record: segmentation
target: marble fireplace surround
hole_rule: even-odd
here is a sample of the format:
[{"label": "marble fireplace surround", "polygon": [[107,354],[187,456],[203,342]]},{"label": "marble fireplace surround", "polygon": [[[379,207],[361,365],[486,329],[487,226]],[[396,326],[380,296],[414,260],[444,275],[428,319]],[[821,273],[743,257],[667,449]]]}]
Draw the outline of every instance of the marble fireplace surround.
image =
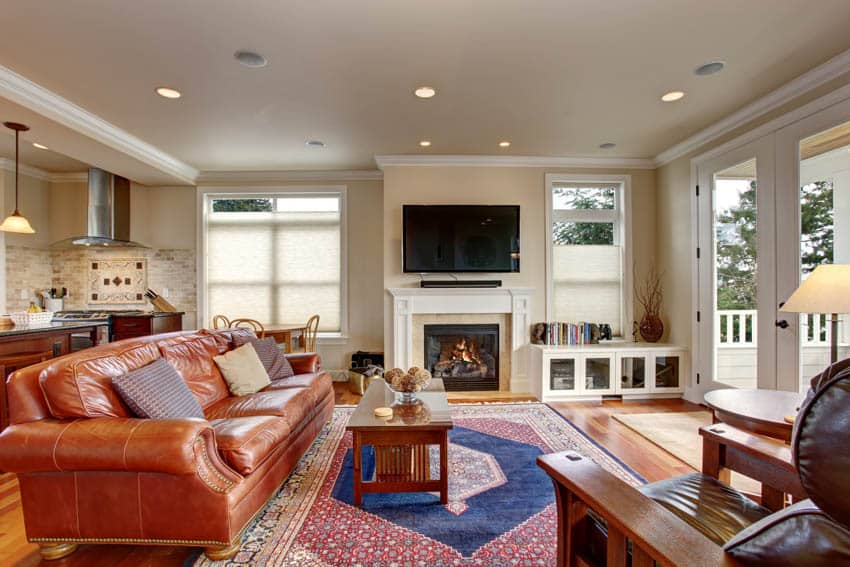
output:
[{"label": "marble fireplace surround", "polygon": [[392,297],[393,355],[387,366],[406,368],[423,363],[423,325],[433,323],[500,323],[500,389],[515,392],[528,392],[527,355],[533,290],[528,288],[416,288],[388,288]]}]

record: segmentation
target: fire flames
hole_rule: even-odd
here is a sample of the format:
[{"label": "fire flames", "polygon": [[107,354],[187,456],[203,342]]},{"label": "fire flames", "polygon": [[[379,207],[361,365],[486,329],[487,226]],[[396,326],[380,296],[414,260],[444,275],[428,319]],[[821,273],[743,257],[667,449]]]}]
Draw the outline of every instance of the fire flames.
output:
[{"label": "fire flames", "polygon": [[461,340],[454,345],[454,349],[451,354],[451,360],[456,361],[461,361],[480,364],[481,360],[477,353],[477,349],[471,341],[468,344],[466,337],[462,337]]}]

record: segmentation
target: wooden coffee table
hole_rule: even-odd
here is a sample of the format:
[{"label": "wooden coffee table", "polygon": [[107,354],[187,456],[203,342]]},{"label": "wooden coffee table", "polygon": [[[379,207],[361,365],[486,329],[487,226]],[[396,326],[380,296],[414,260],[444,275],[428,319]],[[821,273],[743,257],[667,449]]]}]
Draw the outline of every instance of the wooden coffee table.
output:
[{"label": "wooden coffee table", "polygon": [[[345,428],[353,433],[353,469],[354,505],[362,505],[362,494],[367,493],[421,492],[439,492],[441,504],[448,504],[448,430],[454,428],[442,379],[433,379],[427,389],[417,394],[417,401],[412,404],[401,404],[399,395],[395,394],[382,379],[373,379]],[[375,470],[371,479],[364,480],[362,470],[362,448],[365,444],[375,448]],[[430,445],[439,445],[439,479],[431,479]],[[374,410],[379,407],[391,407],[394,413],[390,418],[375,417]]]}]

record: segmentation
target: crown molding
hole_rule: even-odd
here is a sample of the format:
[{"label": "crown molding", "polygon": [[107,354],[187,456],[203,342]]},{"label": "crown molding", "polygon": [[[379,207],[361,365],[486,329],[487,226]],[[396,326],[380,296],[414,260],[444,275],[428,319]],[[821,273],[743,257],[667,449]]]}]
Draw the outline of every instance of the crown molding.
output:
[{"label": "crown molding", "polygon": [[261,183],[272,183],[310,181],[360,181],[383,180],[383,172],[378,170],[291,170],[289,171],[202,171],[197,179],[196,185],[208,185],[242,183],[256,184]]},{"label": "crown molding", "polygon": [[380,170],[388,166],[443,166],[504,167],[538,167],[561,168],[620,169],[654,169],[656,165],[653,159],[637,158],[591,157],[504,156],[488,155],[376,155],[374,159]]},{"label": "crown molding", "polygon": [[0,65],[0,96],[48,118],[60,124],[157,169],[186,183],[194,184],[198,170],[81,107],[5,67]]},{"label": "crown molding", "polygon": [[783,105],[850,71],[850,50],[847,50],[785,84],[773,91],[677,144],[658,154],[654,160],[656,167],[660,167],[684,155],[688,154]]},{"label": "crown molding", "polygon": [[[50,172],[25,164],[19,164],[19,171],[21,175],[40,180],[50,182],[87,182],[88,176],[87,172]],[[0,158],[0,170],[15,172],[15,164],[14,160],[6,158]]]}]

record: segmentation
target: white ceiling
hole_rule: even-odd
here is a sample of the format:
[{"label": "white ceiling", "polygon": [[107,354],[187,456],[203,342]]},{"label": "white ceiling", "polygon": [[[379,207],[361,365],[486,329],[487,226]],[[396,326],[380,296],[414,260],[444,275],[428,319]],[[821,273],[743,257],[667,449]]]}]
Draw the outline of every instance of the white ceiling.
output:
[{"label": "white ceiling", "polygon": [[[199,170],[372,169],[375,154],[509,154],[513,155],[650,157],[850,47],[850,3],[846,0],[641,0],[462,0],[358,0],[315,0],[308,2],[201,0],[122,2],[70,1],[53,3],[5,2],[2,9],[7,25],[0,37],[0,63]],[[247,69],[231,58],[237,49],[256,49],[270,60],[266,69]],[[727,61],[727,70],[713,77],[696,77],[692,71],[697,65],[716,58]],[[179,88],[185,95],[177,101],[163,100],[152,91],[161,84]],[[416,100],[410,92],[423,83],[438,88],[438,96],[428,101]],[[688,92],[684,100],[671,104],[660,103],[659,95],[674,88]],[[303,142],[316,138],[328,143],[324,150],[306,149]],[[87,162],[72,146],[54,149]],[[599,143],[617,142],[614,151],[598,150]],[[424,137],[434,142],[426,151],[416,144]],[[500,138],[514,143],[507,151],[497,147]]]}]

